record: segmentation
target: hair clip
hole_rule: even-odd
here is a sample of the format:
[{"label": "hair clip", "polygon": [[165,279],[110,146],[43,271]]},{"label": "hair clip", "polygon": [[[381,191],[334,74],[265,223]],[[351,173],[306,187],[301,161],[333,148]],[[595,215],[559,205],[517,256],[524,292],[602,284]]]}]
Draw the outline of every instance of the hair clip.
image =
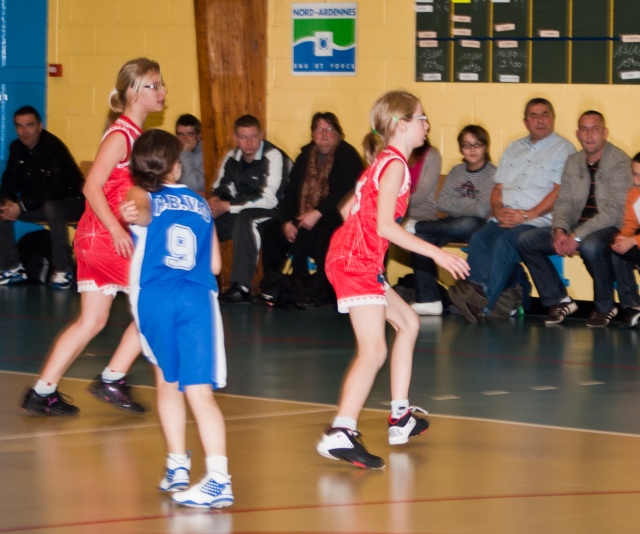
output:
[{"label": "hair clip", "polygon": [[371,131],[374,135],[379,135],[378,131],[374,128],[372,128]]},{"label": "hair clip", "polygon": [[400,118],[395,115],[392,115],[393,120],[397,123],[401,122],[400,121]]}]

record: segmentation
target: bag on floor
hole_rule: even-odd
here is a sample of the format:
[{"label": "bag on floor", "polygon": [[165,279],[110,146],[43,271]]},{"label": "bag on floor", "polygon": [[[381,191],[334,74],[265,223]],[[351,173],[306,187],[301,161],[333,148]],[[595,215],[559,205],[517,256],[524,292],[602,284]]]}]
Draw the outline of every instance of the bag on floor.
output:
[{"label": "bag on floor", "polygon": [[298,304],[302,302],[304,298],[304,286],[302,280],[294,274],[286,274],[275,271],[267,272],[260,284],[262,298],[270,305],[281,307],[288,309],[295,309],[299,307]]},{"label": "bag on floor", "polygon": [[25,269],[29,281],[35,283],[46,284],[49,276],[52,254],[52,248],[51,235],[49,230],[44,229],[27,233],[18,241],[17,246],[20,260]]}]

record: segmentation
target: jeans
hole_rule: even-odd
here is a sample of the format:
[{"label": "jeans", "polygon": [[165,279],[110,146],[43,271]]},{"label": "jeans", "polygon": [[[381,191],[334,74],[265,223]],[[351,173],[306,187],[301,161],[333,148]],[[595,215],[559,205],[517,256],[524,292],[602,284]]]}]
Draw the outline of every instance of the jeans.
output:
[{"label": "jeans", "polygon": [[[74,265],[71,247],[69,242],[68,223],[78,221],[84,212],[85,202],[84,198],[68,197],[63,199],[47,201],[40,209],[22,213],[17,219],[26,222],[42,222],[47,224],[50,230],[52,243],[52,270],[67,272],[73,271]],[[13,221],[0,220],[0,269],[7,269],[17,267],[21,263],[16,245]]]},{"label": "jeans", "polygon": [[[622,307],[634,307],[640,303],[633,271],[633,265],[614,254],[609,245],[619,230],[611,227],[594,232],[583,239],[578,248],[582,260],[593,280],[594,303],[596,312],[607,312],[614,307],[613,282],[617,279],[619,296]],[[566,288],[558,272],[548,256],[556,253],[554,248],[551,228],[540,228],[519,238],[517,246],[519,252],[530,272],[539,294],[542,305],[547,307],[557,304],[567,296]]]},{"label": "jeans", "polygon": [[[479,217],[463,216],[461,217],[447,217],[433,221],[420,221],[415,225],[416,236],[436,246],[441,247],[451,242],[466,243],[470,240],[472,234],[484,225],[486,221]],[[440,292],[437,280],[437,268],[435,262],[430,258],[413,252],[412,257],[416,295],[416,302],[420,303],[440,301]]]},{"label": "jeans", "polygon": [[521,260],[516,247],[516,243],[521,235],[536,229],[533,225],[522,224],[512,228],[502,228],[496,221],[490,221],[472,235],[469,247],[468,261],[470,268],[469,281],[482,286],[488,301],[485,312],[491,312],[499,298],[513,276],[514,270]]}]

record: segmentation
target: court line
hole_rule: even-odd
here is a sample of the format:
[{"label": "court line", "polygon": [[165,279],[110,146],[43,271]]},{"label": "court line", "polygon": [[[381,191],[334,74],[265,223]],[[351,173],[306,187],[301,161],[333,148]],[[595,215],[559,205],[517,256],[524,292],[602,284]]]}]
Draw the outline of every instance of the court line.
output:
[{"label": "court line", "polygon": [[[429,416],[441,419],[465,420],[517,426],[532,428],[540,428],[554,430],[563,430],[593,434],[640,438],[640,434],[588,429],[576,427],[568,427],[504,420],[467,416],[461,416],[429,412]],[[279,403],[295,404],[320,408],[319,410],[305,411],[296,410],[280,412],[276,412],[272,415],[267,413],[242,416],[225,416],[225,420],[245,420],[255,418],[278,417],[308,413],[321,413],[326,410],[335,412],[337,405],[313,402],[244,395],[216,393],[216,396],[230,398],[264,401]],[[0,374],[16,374],[30,376],[37,376],[33,373],[6,371],[0,371]],[[389,412],[387,408],[371,408],[367,407],[363,410],[385,413]],[[64,379],[82,382],[90,382],[90,379],[71,378]],[[135,385],[142,388],[153,389],[155,386]],[[97,427],[92,431],[102,431],[106,429]],[[124,426],[124,429],[142,427]],[[110,430],[119,427],[109,427]],[[148,426],[160,426],[158,424]],[[73,433],[82,431],[71,431]]]},{"label": "court line", "polygon": [[[338,503],[329,503],[273,507],[239,509],[235,508],[227,508],[221,513],[232,515],[308,510],[336,508],[356,508],[372,506],[395,506],[401,504],[425,504],[451,502],[485,501],[498,501],[520,499],[565,498],[611,496],[640,495],[640,489],[632,490],[613,490],[607,491],[535,493],[484,495],[472,495],[453,497],[447,496],[417,499]],[[14,528],[0,528],[0,533],[18,532],[32,530],[42,530],[124,523],[140,523],[168,519],[175,516],[175,514],[160,514],[162,515],[109,519],[105,519],[101,521],[84,521],[42,525],[22,526]],[[202,514],[210,514],[211,510],[204,510]]]}]

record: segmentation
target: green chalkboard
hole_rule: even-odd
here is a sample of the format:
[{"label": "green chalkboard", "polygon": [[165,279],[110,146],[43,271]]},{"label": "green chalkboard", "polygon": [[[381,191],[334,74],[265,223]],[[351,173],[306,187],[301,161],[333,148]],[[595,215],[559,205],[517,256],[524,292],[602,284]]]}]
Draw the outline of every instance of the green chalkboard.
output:
[{"label": "green chalkboard", "polygon": [[415,0],[416,22],[416,81],[435,81],[513,83],[545,83],[640,84],[640,0]]}]

